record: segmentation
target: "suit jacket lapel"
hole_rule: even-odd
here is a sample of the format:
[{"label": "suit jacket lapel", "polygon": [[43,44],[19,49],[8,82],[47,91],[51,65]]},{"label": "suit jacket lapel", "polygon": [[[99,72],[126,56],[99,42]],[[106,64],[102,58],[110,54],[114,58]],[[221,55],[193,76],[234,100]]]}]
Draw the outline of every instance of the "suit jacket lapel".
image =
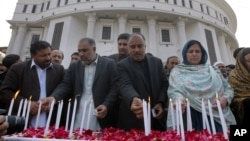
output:
[{"label": "suit jacket lapel", "polygon": [[148,83],[152,85],[151,86],[152,92],[153,94],[154,86],[152,82],[155,82],[153,81],[154,79],[155,78],[153,74],[157,71],[155,71],[156,67],[155,69],[156,64],[155,66],[154,64],[150,58],[151,57],[146,55],[147,62],[148,64],[149,74],[149,78],[151,83]]},{"label": "suit jacket lapel", "polygon": [[98,55],[98,59],[96,67],[95,75],[93,84],[94,86],[95,81],[96,81],[100,74],[102,69],[102,64],[103,66],[102,61],[103,63],[103,58],[99,56]]}]

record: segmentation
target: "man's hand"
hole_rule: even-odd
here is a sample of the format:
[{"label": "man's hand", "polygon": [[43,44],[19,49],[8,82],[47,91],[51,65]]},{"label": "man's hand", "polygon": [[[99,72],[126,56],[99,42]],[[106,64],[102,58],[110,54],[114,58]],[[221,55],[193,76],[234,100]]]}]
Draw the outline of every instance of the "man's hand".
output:
[{"label": "man's hand", "polygon": [[108,110],[107,112],[107,107],[104,105],[100,105],[96,108],[97,112],[97,117],[100,118],[104,118],[107,114]]},{"label": "man's hand", "polygon": [[30,112],[32,115],[36,115],[38,113],[39,103],[40,102],[32,101],[31,102]]},{"label": "man's hand", "polygon": [[160,103],[156,104],[153,108],[153,110],[157,111],[156,114],[156,116],[154,118],[158,119],[162,117],[163,109],[162,105],[163,104]]},{"label": "man's hand", "polygon": [[142,100],[140,99],[135,97],[134,99],[133,97],[133,100],[131,104],[131,108],[130,106],[131,111],[135,114],[138,119],[142,119],[143,117],[143,113]]},{"label": "man's hand", "polygon": [[42,104],[42,106],[41,111],[44,112],[48,112],[50,108],[50,104],[51,104],[54,99],[55,101],[55,98],[53,97],[47,97],[45,98],[40,100],[40,101]]},{"label": "man's hand", "polygon": [[4,116],[0,116],[0,139],[1,141],[1,136],[6,134],[7,132],[7,130],[9,126],[8,122],[5,122],[5,117]]}]

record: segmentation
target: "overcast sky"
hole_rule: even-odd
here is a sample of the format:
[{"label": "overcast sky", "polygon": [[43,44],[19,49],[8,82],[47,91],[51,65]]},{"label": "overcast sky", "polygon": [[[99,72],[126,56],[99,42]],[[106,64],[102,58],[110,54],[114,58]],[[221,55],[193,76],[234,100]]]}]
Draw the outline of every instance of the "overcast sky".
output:
[{"label": "overcast sky", "polygon": [[[250,0],[226,0],[233,9],[235,11],[237,18],[237,25],[236,37],[239,43],[239,46],[242,47],[250,47],[249,32],[250,34],[250,19],[248,14],[250,14]],[[9,27],[10,25],[5,21],[12,19],[12,18],[17,1],[18,0],[1,0],[0,3],[0,47],[3,46],[8,46],[11,35],[11,31]]]}]

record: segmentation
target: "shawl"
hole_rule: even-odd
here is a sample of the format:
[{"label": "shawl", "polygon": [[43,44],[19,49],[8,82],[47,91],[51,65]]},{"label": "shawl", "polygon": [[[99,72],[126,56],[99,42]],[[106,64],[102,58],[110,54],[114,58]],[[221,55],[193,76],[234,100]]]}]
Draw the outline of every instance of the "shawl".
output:
[{"label": "shawl", "polygon": [[[250,74],[246,68],[245,63],[245,58],[244,60],[245,55],[249,54],[250,53],[250,49],[242,49],[237,56],[236,61],[236,68],[233,70],[232,71],[229,77],[228,83],[229,82],[234,91],[234,98],[231,105],[233,112],[234,112],[238,122],[241,123],[242,123],[244,112],[243,101],[248,98],[249,100],[250,98]],[[248,50],[248,54],[247,52]]]}]

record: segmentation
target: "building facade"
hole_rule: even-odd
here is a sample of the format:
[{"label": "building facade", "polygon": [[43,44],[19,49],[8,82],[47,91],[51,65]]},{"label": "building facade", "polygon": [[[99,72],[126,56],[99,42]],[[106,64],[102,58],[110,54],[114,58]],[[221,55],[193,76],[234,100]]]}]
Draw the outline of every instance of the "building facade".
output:
[{"label": "building facade", "polygon": [[160,58],[165,62],[168,57],[174,55],[181,57],[181,50],[186,41],[192,39],[199,40],[204,46],[208,52],[209,56],[209,63],[213,63],[218,60],[222,60],[225,64],[234,63],[232,53],[238,46],[238,42],[235,36],[237,25],[236,15],[230,6],[223,0],[34,0],[18,0],[12,20],[8,20],[12,29],[12,34],[7,53],[13,53],[21,55],[23,60],[30,58],[29,49],[31,44],[37,40],[45,40],[51,43],[53,49],[59,49],[64,52],[63,66],[68,67],[71,53],[77,51],[77,44],[80,39],[84,37],[90,37],[95,39],[97,46],[97,53],[103,56],[107,56],[118,52],[117,47],[117,38],[120,33],[132,33],[134,32],[141,33],[146,37],[147,51]]}]

